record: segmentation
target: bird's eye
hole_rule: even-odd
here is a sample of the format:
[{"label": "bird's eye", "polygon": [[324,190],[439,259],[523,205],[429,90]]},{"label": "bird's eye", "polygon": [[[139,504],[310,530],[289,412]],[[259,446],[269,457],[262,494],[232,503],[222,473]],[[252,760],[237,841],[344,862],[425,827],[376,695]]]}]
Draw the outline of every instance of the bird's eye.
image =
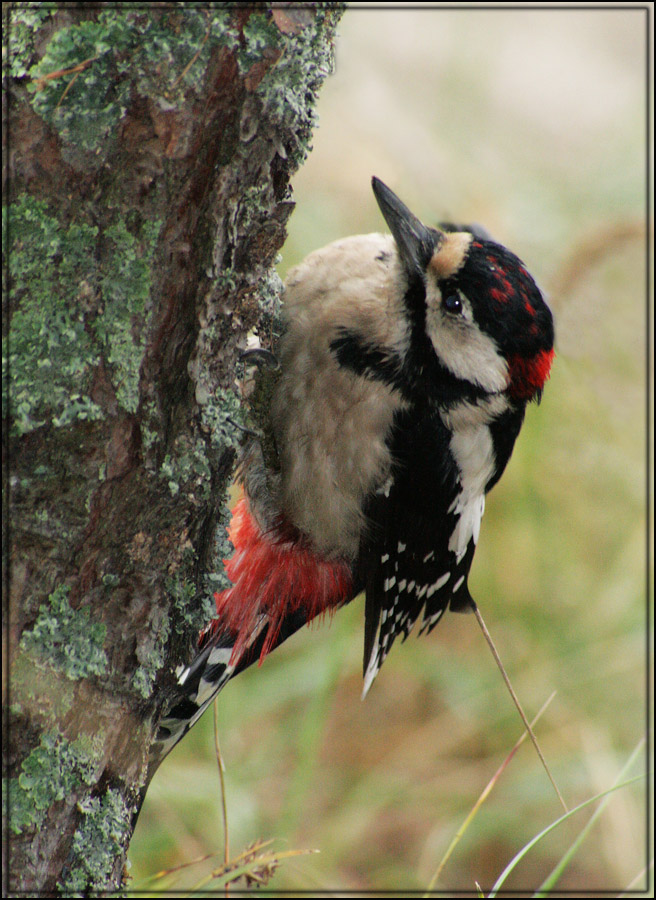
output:
[{"label": "bird's eye", "polygon": [[443,301],[443,306],[446,311],[452,314],[460,314],[462,311],[462,302],[460,298],[457,294],[449,294]]}]

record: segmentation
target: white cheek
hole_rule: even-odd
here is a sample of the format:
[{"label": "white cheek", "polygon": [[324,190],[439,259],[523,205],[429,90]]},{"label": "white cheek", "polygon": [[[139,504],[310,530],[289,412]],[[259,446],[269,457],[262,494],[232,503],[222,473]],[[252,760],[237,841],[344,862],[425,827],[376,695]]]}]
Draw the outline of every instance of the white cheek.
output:
[{"label": "white cheek", "polygon": [[509,376],[507,364],[492,338],[483,333],[473,321],[462,318],[452,320],[435,304],[429,304],[426,317],[428,334],[438,357],[444,366],[457,377],[480,386],[486,391],[494,393],[504,391],[508,384]]}]

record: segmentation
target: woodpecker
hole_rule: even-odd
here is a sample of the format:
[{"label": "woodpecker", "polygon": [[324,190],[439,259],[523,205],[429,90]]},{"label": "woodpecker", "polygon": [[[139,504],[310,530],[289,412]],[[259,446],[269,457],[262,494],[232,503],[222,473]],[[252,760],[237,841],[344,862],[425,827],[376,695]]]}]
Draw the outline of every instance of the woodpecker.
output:
[{"label": "woodpecker", "polygon": [[554,321],[542,294],[520,259],[481,229],[425,226],[383,182],[373,177],[373,192],[391,234],[367,234],[339,240],[314,252],[288,274],[284,297],[285,329],[279,345],[279,369],[268,412],[267,438],[248,438],[238,472],[244,494],[235,507],[229,533],[235,551],[225,567],[233,586],[216,595],[217,616],[201,635],[196,659],[179,673],[180,697],[162,722],[154,752],[159,761],[185,733],[228,680],[255,660],[261,660],[299,627],[365,593],[364,654],[364,697],[397,637],[406,638],[420,617],[419,633],[431,632],[447,608],[460,613],[475,608],[467,584],[487,494],[504,472],[530,400],[539,401],[553,361]]}]

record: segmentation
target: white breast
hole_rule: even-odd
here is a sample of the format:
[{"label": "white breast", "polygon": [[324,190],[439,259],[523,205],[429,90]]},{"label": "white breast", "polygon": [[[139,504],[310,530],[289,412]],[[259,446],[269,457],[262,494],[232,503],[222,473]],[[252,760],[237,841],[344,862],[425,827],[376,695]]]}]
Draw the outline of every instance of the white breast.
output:
[{"label": "white breast", "polygon": [[311,539],[314,547],[324,555],[356,556],[363,523],[362,505],[365,495],[380,488],[389,476],[391,459],[386,441],[396,411],[404,405],[398,392],[382,382],[363,377],[338,365],[330,346],[342,328],[376,345],[401,353],[409,339],[402,310],[402,274],[393,238],[375,234],[342,239],[312,254],[289,274],[284,302],[288,328],[281,342],[282,373],[272,401],[272,422],[281,461],[281,506],[292,523]]}]

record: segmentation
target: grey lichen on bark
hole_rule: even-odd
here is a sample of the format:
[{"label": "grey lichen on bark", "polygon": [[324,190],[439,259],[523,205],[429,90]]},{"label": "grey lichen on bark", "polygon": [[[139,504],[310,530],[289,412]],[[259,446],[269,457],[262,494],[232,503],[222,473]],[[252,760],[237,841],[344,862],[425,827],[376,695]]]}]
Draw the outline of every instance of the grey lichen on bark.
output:
[{"label": "grey lichen on bark", "polygon": [[212,594],[223,578],[225,500],[243,420],[236,375],[239,355],[252,331],[266,347],[275,337],[280,290],[273,267],[293,205],[288,181],[308,153],[317,92],[331,68],[334,36],[342,4],[158,5],[8,4],[4,4],[6,155],[5,180],[6,292],[3,305],[3,473],[9,508],[4,533],[7,692],[5,698],[8,853],[5,890],[83,896],[119,888],[131,831],[143,794],[149,744],[174,679],[173,667],[189,655],[198,629],[212,614]]}]

